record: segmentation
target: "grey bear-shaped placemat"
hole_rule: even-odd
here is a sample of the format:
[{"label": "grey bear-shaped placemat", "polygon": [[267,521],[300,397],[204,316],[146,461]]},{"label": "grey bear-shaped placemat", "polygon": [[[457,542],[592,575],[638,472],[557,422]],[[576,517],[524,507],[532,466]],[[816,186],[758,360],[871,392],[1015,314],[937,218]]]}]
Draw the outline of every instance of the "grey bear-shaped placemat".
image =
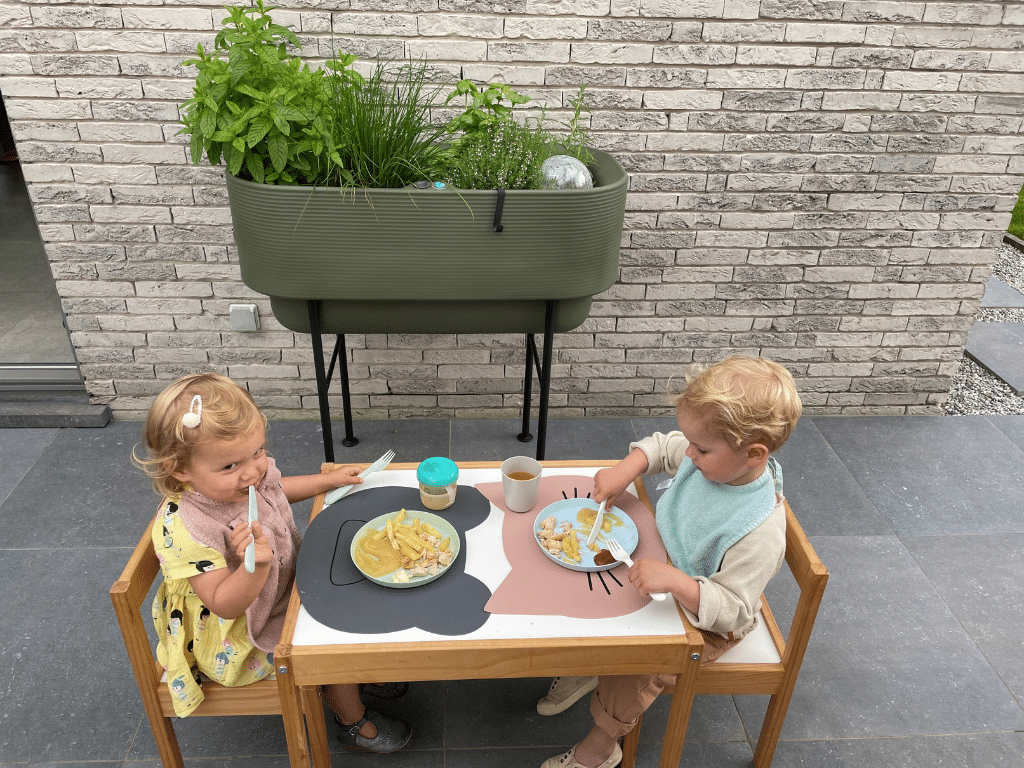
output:
[{"label": "grey bear-shaped placemat", "polygon": [[328,507],[312,520],[303,538],[296,564],[296,580],[302,604],[313,618],[330,628],[350,633],[371,634],[387,633],[416,627],[435,634],[454,636],[472,632],[484,624],[489,616],[484,607],[491,595],[489,588],[476,578],[465,573],[465,533],[483,522],[490,513],[490,502],[473,487],[459,485],[454,505],[439,513],[458,531],[462,546],[458,556],[441,577],[421,586],[409,588],[389,588],[371,582],[355,567],[350,554],[351,541],[363,524],[381,515],[404,508],[412,510],[422,508],[418,489],[406,487],[384,487],[355,492]]}]

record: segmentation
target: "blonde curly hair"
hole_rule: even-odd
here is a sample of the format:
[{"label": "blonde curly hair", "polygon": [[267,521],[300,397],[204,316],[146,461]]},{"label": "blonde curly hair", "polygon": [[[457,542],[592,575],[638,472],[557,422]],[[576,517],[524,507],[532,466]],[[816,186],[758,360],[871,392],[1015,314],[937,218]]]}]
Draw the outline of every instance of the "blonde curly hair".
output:
[{"label": "blonde curly hair", "polygon": [[[248,391],[229,378],[217,373],[200,373],[182,377],[168,386],[157,396],[149,410],[142,434],[145,456],[140,457],[133,449],[133,461],[151,478],[155,492],[163,496],[178,496],[184,489],[183,484],[172,475],[186,466],[197,446],[204,442],[237,439],[249,434],[258,427],[266,428],[267,422]],[[190,411],[192,400],[197,394],[203,400],[199,426],[186,427],[181,418]]]},{"label": "blonde curly hair", "polygon": [[708,428],[738,448],[757,443],[764,444],[771,453],[782,447],[792,433],[802,413],[802,404],[792,376],[786,368],[768,359],[743,356],[733,356],[707,367],[696,365],[686,374],[686,388],[674,398],[677,411],[685,408],[697,411],[706,416]]}]

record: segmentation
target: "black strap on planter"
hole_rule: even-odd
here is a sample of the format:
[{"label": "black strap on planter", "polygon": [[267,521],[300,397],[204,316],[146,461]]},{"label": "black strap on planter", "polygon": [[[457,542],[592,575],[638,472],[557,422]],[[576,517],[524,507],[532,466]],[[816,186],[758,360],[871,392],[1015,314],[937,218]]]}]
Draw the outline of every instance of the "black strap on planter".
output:
[{"label": "black strap on planter", "polygon": [[505,196],[505,190],[500,188],[496,190],[497,196],[492,229],[494,232],[499,233],[503,231],[503,225],[501,222],[502,215]]}]

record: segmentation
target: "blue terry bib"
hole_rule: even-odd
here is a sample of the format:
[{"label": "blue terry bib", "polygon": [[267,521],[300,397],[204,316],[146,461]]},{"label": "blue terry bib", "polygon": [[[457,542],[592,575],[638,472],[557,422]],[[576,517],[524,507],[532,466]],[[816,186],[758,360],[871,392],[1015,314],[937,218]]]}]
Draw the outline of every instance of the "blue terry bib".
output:
[{"label": "blue terry bib", "polygon": [[770,456],[765,471],[756,481],[737,487],[707,480],[688,458],[681,465],[671,486],[659,500],[656,513],[657,527],[673,564],[692,577],[709,577],[718,571],[727,550],[771,516],[776,504],[776,495],[782,495],[782,471],[777,461]]}]

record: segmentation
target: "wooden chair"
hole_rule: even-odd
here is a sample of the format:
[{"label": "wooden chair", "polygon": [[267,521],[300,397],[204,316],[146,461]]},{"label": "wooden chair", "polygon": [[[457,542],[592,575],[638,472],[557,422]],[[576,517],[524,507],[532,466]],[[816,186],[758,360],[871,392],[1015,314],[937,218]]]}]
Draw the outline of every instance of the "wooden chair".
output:
[{"label": "wooden chair", "polygon": [[[754,768],[769,768],[773,757],[828,578],[828,571],[818,558],[787,502],[786,507],[787,532],[785,560],[800,590],[800,594],[787,638],[783,637],[767,603],[764,599],[758,629],[716,661],[700,667],[697,673],[693,694],[770,694],[771,698],[753,757]],[[621,768],[633,768],[639,741],[640,721],[624,739]],[[669,686],[663,693],[672,693],[675,689]]]},{"label": "wooden chair", "polygon": [[[110,595],[143,703],[164,768],[185,768],[172,721],[175,716],[162,665],[157,660],[146,629],[150,614],[148,594],[160,570],[148,526],[120,577],[111,587]],[[240,687],[227,687],[206,681],[203,686],[205,699],[190,716],[211,716],[280,714],[287,719],[291,717],[302,718],[304,713],[283,712],[279,692],[279,681],[272,676],[256,683]],[[302,689],[301,706],[307,717],[323,719],[323,709],[316,689]],[[328,744],[314,735],[312,749],[314,767],[330,768]],[[296,744],[288,743],[289,755],[292,767],[309,766],[310,755],[305,743]],[[325,727],[322,722],[318,727],[310,727],[310,734],[325,734]]]}]

